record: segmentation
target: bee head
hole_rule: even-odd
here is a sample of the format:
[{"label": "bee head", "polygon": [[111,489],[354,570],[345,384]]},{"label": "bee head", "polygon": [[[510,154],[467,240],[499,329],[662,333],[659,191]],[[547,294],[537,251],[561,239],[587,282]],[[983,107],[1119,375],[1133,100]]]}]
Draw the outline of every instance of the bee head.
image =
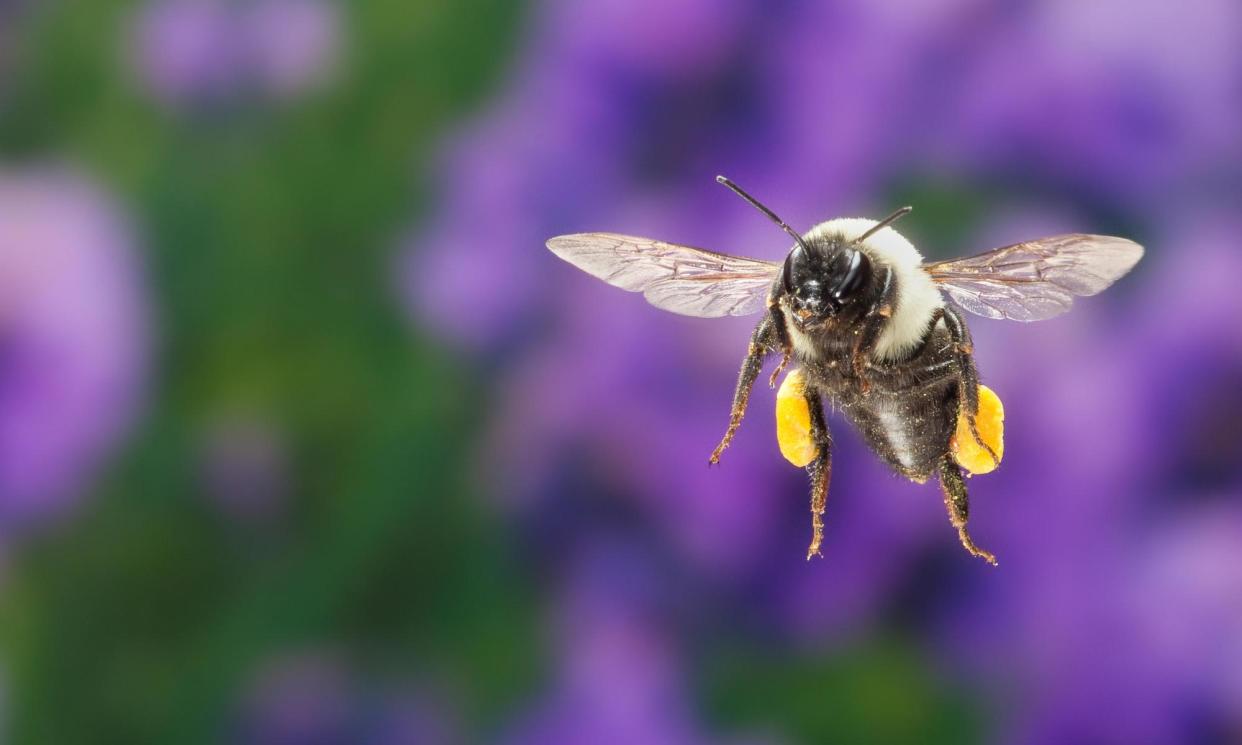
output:
[{"label": "bee head", "polygon": [[816,324],[836,315],[868,286],[872,276],[871,262],[865,253],[851,246],[838,244],[826,246],[799,244],[788,255],[784,263],[781,280],[783,289],[788,297],[795,322],[805,327]]},{"label": "bee head", "polygon": [[873,235],[909,212],[911,207],[902,207],[870,227],[861,235],[851,240],[839,235],[810,240],[795,231],[772,211],[724,176],[717,176],[717,180],[764,214],[795,240],[796,245],[784,262],[780,279],[781,287],[790,304],[794,322],[803,330],[817,326],[842,312],[870,286],[873,273],[871,259],[857,247]]}]

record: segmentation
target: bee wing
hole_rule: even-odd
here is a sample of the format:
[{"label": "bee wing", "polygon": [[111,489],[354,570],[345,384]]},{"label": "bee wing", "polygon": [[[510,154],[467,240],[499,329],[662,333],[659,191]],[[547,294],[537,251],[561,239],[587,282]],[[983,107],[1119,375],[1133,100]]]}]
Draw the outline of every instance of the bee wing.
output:
[{"label": "bee wing", "polygon": [[780,263],[726,255],[701,249],[644,238],[608,233],[584,233],[556,237],[547,241],[547,247],[556,255],[586,272],[624,290],[643,293],[648,302],[661,309],[688,316],[705,317],[739,316],[754,313],[764,307],[769,289],[780,270]]},{"label": "bee wing", "polygon": [[1131,269],[1143,255],[1143,248],[1134,242],[1118,237],[1083,234],[1067,234],[1007,246],[972,257],[929,264],[924,267],[937,284],[963,309],[988,318],[1033,321],[1050,318],[1069,310],[1074,296],[1090,296],[1102,291]]}]

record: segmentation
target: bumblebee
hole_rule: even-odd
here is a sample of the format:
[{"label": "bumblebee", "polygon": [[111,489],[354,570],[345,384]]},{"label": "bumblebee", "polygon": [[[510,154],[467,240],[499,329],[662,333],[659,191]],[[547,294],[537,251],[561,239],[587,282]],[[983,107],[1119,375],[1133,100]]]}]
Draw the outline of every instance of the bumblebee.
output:
[{"label": "bumblebee", "polygon": [[721,176],[716,179],[766,215],[795,241],[783,263],[739,257],[667,242],[612,233],[582,233],[551,238],[546,245],[558,257],[618,288],[643,294],[651,305],[679,314],[700,317],[739,316],[762,312],[741,367],[727,429],[708,461],[716,465],[742,422],[754,384],[769,356],[780,360],[769,381],[772,387],[791,361],[795,366],[782,385],[777,399],[778,441],[786,458],[810,474],[812,535],[806,558],[820,554],[831,468],[832,440],[824,413],[824,402],[830,402],[858,429],[870,449],[896,473],[920,484],[936,476],[952,523],[966,551],[994,565],[995,556],[976,545],[968,531],[969,501],[964,472],[985,473],[999,465],[1002,454],[1003,410],[998,396],[979,382],[970,332],[960,310],[990,318],[1029,322],[1050,318],[1070,309],[1073,297],[1095,295],[1126,273],[1142,258],[1143,247],[1125,238],[1075,233],[1017,243],[971,257],[928,263],[891,225],[912,210],[904,206],[881,220],[849,218],[827,220],[801,235],[733,182]]}]

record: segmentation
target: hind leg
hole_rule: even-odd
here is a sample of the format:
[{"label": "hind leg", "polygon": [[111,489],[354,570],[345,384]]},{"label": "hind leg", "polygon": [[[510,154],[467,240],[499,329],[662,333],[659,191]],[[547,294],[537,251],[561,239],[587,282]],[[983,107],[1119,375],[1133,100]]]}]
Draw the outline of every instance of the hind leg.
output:
[{"label": "hind leg", "polygon": [[973,343],[967,326],[957,311],[947,306],[943,311],[943,317],[955,347],[954,356],[958,363],[957,377],[958,381],[959,417],[964,417],[973,439],[991,458],[995,466],[999,466],[1000,460],[991,446],[982,439],[978,430],[976,421],[979,405],[979,380],[973,357]]},{"label": "hind leg", "polygon": [[941,460],[939,466],[939,479],[945,498],[945,502],[951,522],[958,532],[959,538],[964,548],[973,555],[982,559],[995,566],[997,562],[995,556],[991,553],[979,548],[974,542],[967,530],[967,522],[969,514],[969,501],[965,480],[959,468],[947,454]]},{"label": "hind leg", "polygon": [[810,507],[811,511],[813,536],[807,553],[808,560],[817,555],[822,556],[820,548],[822,542],[824,525],[823,516],[826,510],[826,500],[831,474],[831,437],[826,425],[821,396],[816,392],[807,389],[805,395],[811,416],[811,435],[817,450],[817,456],[807,467],[812,486]]}]

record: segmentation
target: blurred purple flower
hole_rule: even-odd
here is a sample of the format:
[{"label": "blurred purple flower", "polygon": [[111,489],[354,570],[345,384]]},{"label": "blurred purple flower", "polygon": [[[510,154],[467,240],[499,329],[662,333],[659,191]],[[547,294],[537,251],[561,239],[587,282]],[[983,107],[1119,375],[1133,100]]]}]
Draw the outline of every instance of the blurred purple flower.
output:
[{"label": "blurred purple flower", "polygon": [[320,84],[336,64],[340,42],[340,20],[338,7],[323,0],[255,0],[242,16],[242,26],[247,41],[249,71],[258,86],[276,96],[285,97],[296,96]]},{"label": "blurred purple flower", "polygon": [[77,498],[134,415],[146,371],[148,335],[145,286],[133,235],[118,207],[88,179],[68,169],[0,171],[0,337],[0,521],[13,522],[62,510]]},{"label": "blurred purple flower", "polygon": [[1168,197],[1169,186],[1185,186],[1188,175],[1217,169],[1222,154],[1242,155],[1232,123],[1242,111],[1237,94],[1237,50],[1242,42],[1242,12],[1230,0],[1201,0],[1176,6],[1108,0],[1090,5],[1056,0],[1042,3],[978,5],[968,16],[988,20],[966,44],[945,41],[930,57],[939,66],[950,66],[955,73],[943,86],[935,86],[936,101],[927,100],[927,124],[936,151],[947,161],[993,174],[1021,169],[1028,180],[1052,182],[1057,188],[1149,206]]},{"label": "blurred purple flower", "polygon": [[761,740],[722,740],[706,733],[695,712],[676,642],[666,615],[670,598],[666,584],[660,581],[643,559],[606,541],[604,549],[597,546],[585,549],[565,581],[553,623],[556,666],[552,690],[540,698],[501,741],[507,745],[569,745],[588,742],[604,745],[636,743],[655,745],[757,742]]},{"label": "blurred purple flower", "polygon": [[134,61],[149,92],[164,103],[177,107],[217,101],[232,94],[242,72],[242,52],[232,21],[231,5],[215,0],[152,0],[136,19]]},{"label": "blurred purple flower", "polygon": [[1171,681],[1183,695],[1178,701],[1190,711],[1183,713],[1219,731],[1237,732],[1242,723],[1242,598],[1236,590],[1242,583],[1242,513],[1235,493],[1214,504],[1201,504],[1174,516],[1147,535],[1130,558],[1137,568],[1127,599],[1144,642],[1145,655],[1181,675]]},{"label": "blurred purple flower", "polygon": [[[716,0],[603,0],[598,2],[549,4],[544,33],[548,42],[557,45],[559,53],[581,64],[630,73],[671,78],[697,75],[727,63],[729,50],[743,30],[742,21],[748,16],[742,4],[721,3]],[[643,44],[631,43],[640,38]],[[658,16],[659,23],[650,22]]]},{"label": "blurred purple flower", "polygon": [[171,108],[182,109],[225,105],[250,95],[286,98],[307,92],[325,79],[337,62],[340,39],[340,18],[336,7],[325,0],[247,0],[241,3],[224,0],[150,0],[134,20],[133,64],[150,94]]}]

